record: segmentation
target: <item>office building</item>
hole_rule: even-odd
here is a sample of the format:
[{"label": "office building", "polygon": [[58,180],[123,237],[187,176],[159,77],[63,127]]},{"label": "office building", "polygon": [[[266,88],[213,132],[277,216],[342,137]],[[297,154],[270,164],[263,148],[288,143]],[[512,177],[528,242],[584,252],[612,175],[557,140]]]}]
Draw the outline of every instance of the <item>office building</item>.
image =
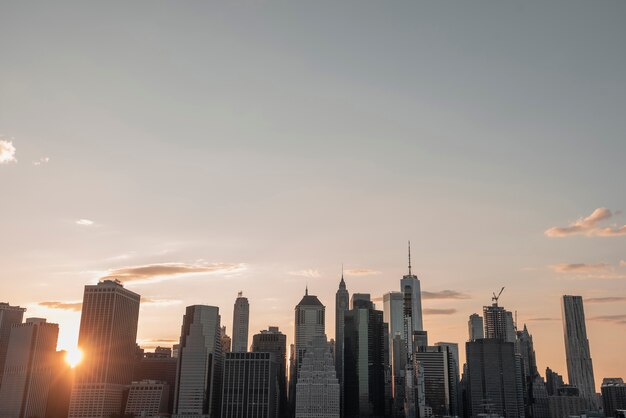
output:
[{"label": "office building", "polygon": [[549,397],[550,418],[568,418],[574,416],[581,416],[587,412],[589,408],[589,404],[588,400],[580,396],[579,389],[571,386],[565,386],[558,389],[556,395]]},{"label": "office building", "polygon": [[248,350],[249,311],[249,306],[248,299],[242,296],[242,292],[239,293],[234,305],[233,318],[232,352],[247,352]]},{"label": "office building", "polygon": [[71,398],[69,412],[69,418],[90,417],[108,418],[111,414],[122,413],[123,392],[132,380],[133,367],[136,361],[136,341],[140,296],[124,287],[118,280],[104,280],[97,284],[85,286],[79,332],[78,345],[83,353],[83,360],[76,370],[76,379]]},{"label": "office building", "polygon": [[467,380],[466,384],[468,407],[467,416],[475,417],[481,414],[498,414],[502,417],[509,418],[524,418],[523,390],[520,363],[516,355],[514,344],[499,339],[482,339],[466,342],[466,351],[467,367],[465,376]]},{"label": "office building", "polygon": [[469,337],[468,341],[474,341],[478,339],[482,339],[485,338],[484,332],[483,321],[483,317],[475,313],[469,316],[468,327]]},{"label": "office building", "polygon": [[125,410],[125,414],[137,417],[157,418],[170,416],[167,411],[169,401],[168,400],[170,391],[167,383],[163,381],[153,380],[132,381],[129,390]]},{"label": "office building", "polygon": [[404,417],[405,401],[405,397],[406,393],[405,389],[407,376],[406,377],[407,361],[408,357],[406,351],[406,344],[401,335],[397,333],[392,340],[391,353],[392,383],[392,388],[391,392],[393,400],[392,407],[392,415],[395,417]]},{"label": "office building", "polygon": [[24,312],[27,310],[18,306],[12,306],[7,303],[0,303],[0,385],[2,384],[2,380],[10,337],[11,329],[13,325],[22,323]]},{"label": "office building", "polygon": [[172,356],[172,348],[157,347],[154,352],[145,352],[139,362],[136,364],[133,375],[133,381],[158,381],[166,383],[168,387],[167,405],[166,412],[173,413],[174,394],[176,382],[177,359]]},{"label": "office building", "polygon": [[387,326],[383,321],[383,312],[374,309],[373,303],[369,300],[369,295],[354,294],[352,304],[352,309],[345,312],[344,345],[344,417],[379,417],[386,416],[390,400],[386,399],[386,375],[388,367],[385,350],[388,341]]},{"label": "office building", "polygon": [[308,294],[308,286],[302,299],[295,308],[295,348],[296,352],[295,359],[295,378],[297,382],[300,365],[307,347],[318,337],[325,337],[325,308],[316,296]]},{"label": "office building", "polygon": [[226,331],[226,327],[225,325],[221,327],[221,339],[222,351],[223,353],[230,352],[231,352],[231,348],[232,342],[231,337],[227,335]]},{"label": "office building", "polygon": [[619,410],[626,410],[626,385],[622,378],[604,378],[601,388],[602,397],[604,409],[604,413],[606,417],[616,417]]},{"label": "office building", "polygon": [[4,418],[21,417],[44,417],[46,413],[47,401],[55,367],[57,341],[59,329],[57,324],[47,323],[45,319],[35,318],[28,318],[26,323],[13,325],[11,333],[6,358],[2,385],[0,389],[0,417]]},{"label": "office building", "polygon": [[558,389],[565,386],[563,376],[553,371],[548,366],[546,369],[546,389],[549,396],[553,396],[557,394]]},{"label": "office building", "polygon": [[274,353],[264,352],[255,352],[249,353],[234,352],[225,354],[224,365],[221,418],[278,418],[278,392],[277,365]]},{"label": "office building", "polygon": [[48,393],[45,418],[52,418],[67,417],[69,412],[69,407],[72,390],[74,383],[74,379],[75,369],[66,362],[66,351],[57,351],[54,356],[50,387]]},{"label": "office building", "polygon": [[344,386],[344,316],[349,308],[349,293],[346,287],[343,275],[343,268],[338,290],[336,293],[335,316],[335,344],[334,355],[336,374],[340,385],[341,403],[341,407],[343,410]]},{"label": "office building", "polygon": [[176,385],[174,403],[174,417],[181,418],[193,417],[210,418],[216,418],[220,416],[220,405],[222,370],[222,359],[219,307],[202,305],[187,306],[183,320],[178,357]]},{"label": "office building", "polygon": [[401,291],[403,295],[403,314],[404,318],[403,331],[403,339],[408,342],[411,347],[408,351],[409,355],[412,351],[412,337],[414,331],[423,331],[422,307],[421,300],[421,291],[420,282],[417,276],[412,274],[411,263],[410,242],[409,245],[409,255],[408,274],[401,279]]},{"label": "office building", "polygon": [[325,337],[319,336],[311,340],[302,359],[296,387],[295,418],[340,418],[340,390],[335,371],[333,359]]},{"label": "office building", "polygon": [[286,417],[288,412],[287,399],[286,364],[286,335],[280,332],[279,328],[270,326],[267,330],[263,330],[253,336],[252,349],[251,351],[255,353],[273,353],[277,367],[279,416]]},{"label": "office building", "polygon": [[393,347],[393,339],[397,333],[398,334],[403,335],[404,320],[403,293],[401,292],[388,292],[383,295],[383,320],[389,325],[389,346]]},{"label": "office building", "polygon": [[500,339],[507,342],[516,343],[516,335],[512,313],[506,310],[502,307],[497,305],[497,300],[490,306],[483,306],[484,330],[485,338],[494,339]]},{"label": "office building", "polygon": [[562,314],[567,368],[569,384],[578,388],[580,392],[580,396],[587,399],[591,404],[592,407],[597,407],[597,397],[595,391],[595,383],[594,374],[588,339],[587,337],[583,301],[581,296],[576,296],[564,295],[562,301]]},{"label": "office building", "polygon": [[421,367],[421,371],[424,381],[424,398],[425,406],[430,408],[435,416],[458,416],[458,378],[454,354],[449,350],[447,346],[431,346],[414,353],[414,360],[419,363]]}]

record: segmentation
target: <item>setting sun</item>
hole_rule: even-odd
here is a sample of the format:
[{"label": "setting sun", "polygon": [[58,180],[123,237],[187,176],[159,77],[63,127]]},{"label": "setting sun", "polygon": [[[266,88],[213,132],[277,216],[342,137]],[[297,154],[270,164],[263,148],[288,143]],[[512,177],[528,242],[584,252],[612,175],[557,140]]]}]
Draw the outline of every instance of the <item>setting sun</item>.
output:
[{"label": "setting sun", "polygon": [[82,360],[83,358],[83,354],[81,350],[77,348],[71,348],[73,349],[68,349],[65,357],[65,361],[73,368],[77,366]]}]

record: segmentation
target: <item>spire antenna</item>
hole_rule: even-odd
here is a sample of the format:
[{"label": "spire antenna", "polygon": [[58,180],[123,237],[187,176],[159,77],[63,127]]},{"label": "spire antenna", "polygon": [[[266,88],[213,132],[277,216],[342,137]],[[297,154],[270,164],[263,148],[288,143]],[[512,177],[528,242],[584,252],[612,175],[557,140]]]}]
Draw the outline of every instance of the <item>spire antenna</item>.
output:
[{"label": "spire antenna", "polygon": [[305,289],[305,296],[308,295],[308,284],[307,282]]},{"label": "spire antenna", "polygon": [[411,254],[410,239],[408,242],[408,267],[409,277],[411,274]]}]

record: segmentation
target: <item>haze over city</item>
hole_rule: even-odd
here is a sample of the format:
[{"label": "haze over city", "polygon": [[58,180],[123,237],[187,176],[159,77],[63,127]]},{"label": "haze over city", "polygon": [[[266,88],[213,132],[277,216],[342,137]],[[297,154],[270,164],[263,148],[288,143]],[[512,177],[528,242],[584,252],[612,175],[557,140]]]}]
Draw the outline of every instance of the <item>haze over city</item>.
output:
[{"label": "haze over city", "polygon": [[59,349],[73,350],[77,343],[84,286],[115,278],[141,297],[137,343],[148,350],[178,342],[186,305],[219,305],[223,323],[231,332],[233,304],[240,290],[250,303],[250,334],[277,325],[294,342],[294,308],[308,288],[327,308],[326,334],[332,339],[335,294],[342,272],[350,292],[370,293],[377,308],[382,310],[382,294],[399,290],[399,280],[408,272],[407,241],[411,240],[412,270],[421,281],[424,324],[431,341],[466,342],[468,316],[491,304],[492,293],[505,287],[499,302],[532,332],[539,369],[566,373],[561,306],[562,294],[583,295],[597,387],[604,377],[626,376],[626,198],[624,193],[626,133],[626,3],[560,1],[505,4],[488,2],[346,3],[303,3],[247,2],[242,4],[123,2],[3,2],[0,11],[0,300],[27,308],[26,317],[43,317],[59,326]]}]

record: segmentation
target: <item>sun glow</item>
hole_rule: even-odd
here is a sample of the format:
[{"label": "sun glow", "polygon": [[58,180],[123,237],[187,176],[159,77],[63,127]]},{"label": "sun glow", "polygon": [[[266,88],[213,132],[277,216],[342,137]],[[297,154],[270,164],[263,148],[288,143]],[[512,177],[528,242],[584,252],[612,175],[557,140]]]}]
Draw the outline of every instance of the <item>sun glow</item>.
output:
[{"label": "sun glow", "polygon": [[83,358],[83,354],[81,350],[77,348],[71,348],[73,349],[68,349],[67,352],[65,356],[65,360],[68,365],[73,368],[77,366],[81,362]]}]

